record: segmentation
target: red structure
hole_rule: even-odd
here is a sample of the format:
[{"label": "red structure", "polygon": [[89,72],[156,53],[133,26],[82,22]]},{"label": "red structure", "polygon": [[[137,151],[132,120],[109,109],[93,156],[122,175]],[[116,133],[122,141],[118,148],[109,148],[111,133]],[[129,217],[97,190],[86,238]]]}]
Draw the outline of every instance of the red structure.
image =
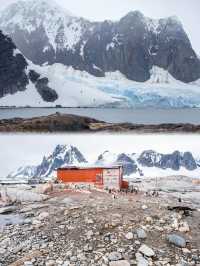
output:
[{"label": "red structure", "polygon": [[58,181],[66,183],[71,183],[75,184],[77,183],[82,184],[84,183],[91,184],[99,188],[106,189],[114,189],[119,190],[123,188],[128,188],[128,182],[123,180],[123,167],[121,166],[112,166],[108,167],[102,166],[103,167],[98,166],[95,166],[91,167],[73,167],[61,168],[57,169],[57,177]]}]

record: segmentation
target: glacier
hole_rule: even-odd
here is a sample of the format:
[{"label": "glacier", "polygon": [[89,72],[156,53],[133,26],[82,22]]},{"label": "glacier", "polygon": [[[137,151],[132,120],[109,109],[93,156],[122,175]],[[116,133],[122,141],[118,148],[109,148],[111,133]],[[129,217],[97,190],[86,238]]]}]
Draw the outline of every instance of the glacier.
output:
[{"label": "glacier", "polygon": [[58,63],[51,65],[38,66],[29,61],[29,65],[27,71],[32,69],[41,74],[41,77],[47,77],[49,80],[49,86],[57,92],[58,98],[55,102],[51,103],[43,101],[41,97],[36,90],[33,84],[30,82],[26,90],[22,92],[18,92],[13,95],[7,95],[0,99],[0,106],[9,106],[24,107],[28,106],[33,107],[55,107],[59,105],[63,107],[118,107],[143,108],[147,107],[164,108],[186,108],[184,107],[196,108],[200,108],[200,80],[187,84],[184,83],[175,79],[165,70],[156,66],[153,67],[151,71],[151,78],[147,81],[142,83],[129,80],[121,73],[119,71],[106,73],[105,77],[96,77],[85,71],[75,70],[72,66],[68,67]]}]

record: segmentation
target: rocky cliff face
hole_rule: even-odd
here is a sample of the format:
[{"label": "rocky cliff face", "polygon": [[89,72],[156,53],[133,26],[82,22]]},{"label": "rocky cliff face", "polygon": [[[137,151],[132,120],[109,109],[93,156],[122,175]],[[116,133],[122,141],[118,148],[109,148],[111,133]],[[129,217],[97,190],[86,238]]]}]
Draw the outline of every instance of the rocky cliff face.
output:
[{"label": "rocky cliff face", "polygon": [[150,72],[153,66],[157,66],[167,70],[175,78],[184,82],[191,82],[200,78],[200,61],[194,51],[180,21],[176,17],[171,17],[164,19],[154,20],[146,17],[141,13],[137,11],[129,13],[119,21],[115,22],[107,21],[101,23],[88,21],[84,19],[75,17],[64,11],[56,5],[43,0],[35,1],[20,1],[8,7],[0,16],[0,27],[12,37],[18,47],[27,58],[37,64],[43,64],[47,62],[51,64],[58,62],[69,66],[73,66],[75,69],[84,70],[96,76],[104,76],[105,72],[118,70],[125,75],[129,79],[141,82],[147,81],[150,77]]},{"label": "rocky cliff face", "polygon": [[69,145],[57,145],[53,152],[48,156],[44,156],[42,161],[40,165],[34,166],[21,167],[15,172],[12,173],[7,177],[16,179],[21,178],[29,178],[27,179],[36,178],[56,177],[55,173],[56,169],[61,167],[65,167],[69,165],[76,165],[82,163],[87,163],[86,159],[84,157],[81,153],[76,147]]},{"label": "rocky cliff face", "polygon": [[186,169],[191,171],[196,169],[197,168],[197,164],[193,157],[193,155],[189,152],[181,153],[178,151],[176,151],[171,154],[161,154],[151,150],[149,151],[145,151],[139,156],[138,161],[142,166],[151,167],[157,167],[162,169],[166,169],[169,168],[173,170],[179,170],[182,166]]},{"label": "rocky cliff face", "polygon": [[13,94],[17,91],[21,91],[25,90],[28,83],[28,78],[26,74],[27,63],[24,57],[17,51],[16,47],[10,38],[6,36],[0,31],[0,97],[2,97],[7,94]]},{"label": "rocky cliff face", "polygon": [[57,93],[48,86],[48,82],[49,82],[47,78],[41,78],[39,74],[33,70],[28,70],[29,64],[22,54],[16,47],[12,40],[7,36],[0,31],[0,98],[8,94],[14,94],[19,91],[25,91],[30,83],[34,84],[35,88],[41,96],[45,101],[50,102],[55,101],[58,97]]},{"label": "rocky cliff face", "polygon": [[37,177],[45,177],[52,176],[56,169],[62,167],[64,167],[70,165],[74,165],[87,162],[83,155],[80,152],[76,147],[69,145],[58,145],[53,152],[53,153],[48,156],[49,157],[44,156],[44,157],[41,164],[37,167],[35,175]]},{"label": "rocky cliff face", "polygon": [[127,154],[123,153],[118,155],[111,153],[107,151],[100,155],[96,163],[104,165],[108,164],[122,164],[124,171],[124,175],[139,174],[140,176],[144,175],[144,168],[155,168],[163,170],[166,170],[166,176],[167,174],[167,170],[172,170],[177,172],[182,168],[189,171],[195,171],[198,167],[197,163],[192,154],[189,152],[182,153],[178,151],[175,151],[171,154],[163,154],[152,150],[148,150],[143,152],[140,154]]}]

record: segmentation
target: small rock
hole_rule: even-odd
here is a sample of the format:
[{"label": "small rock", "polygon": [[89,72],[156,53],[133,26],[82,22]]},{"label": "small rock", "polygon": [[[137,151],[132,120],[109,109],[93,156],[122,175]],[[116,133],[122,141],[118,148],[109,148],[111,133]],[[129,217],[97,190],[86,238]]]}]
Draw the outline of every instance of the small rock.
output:
[{"label": "small rock", "polygon": [[54,260],[50,260],[46,262],[46,266],[55,266],[55,261]]},{"label": "small rock", "polygon": [[117,252],[111,252],[108,256],[109,261],[117,261],[122,259],[122,257],[121,253]]},{"label": "small rock", "polygon": [[40,221],[46,219],[48,216],[49,218],[49,213],[47,212],[43,212],[39,214],[38,218]]},{"label": "small rock", "polygon": [[136,230],[137,236],[139,239],[145,239],[147,236],[145,231],[141,228]]},{"label": "small rock", "polygon": [[62,266],[69,266],[70,265],[70,261],[68,260],[64,262]]},{"label": "small rock", "polygon": [[149,216],[147,217],[146,218],[146,222],[149,223],[153,223],[153,219]]},{"label": "small rock", "polygon": [[94,234],[92,230],[89,230],[86,234],[87,238],[90,239]]},{"label": "small rock", "polygon": [[111,261],[109,264],[109,266],[130,266],[130,263],[126,260],[120,260],[118,261]]},{"label": "small rock", "polygon": [[43,184],[38,186],[37,188],[37,192],[41,194],[48,194],[52,192],[53,190],[53,184],[50,182],[46,183],[48,184]]},{"label": "small rock", "polygon": [[192,252],[190,250],[186,248],[182,248],[183,253],[186,254],[190,254]]},{"label": "small rock", "polygon": [[146,245],[145,244],[141,246],[139,250],[139,252],[148,257],[151,257],[155,255],[154,251]]},{"label": "small rock", "polygon": [[131,240],[133,239],[133,233],[131,232],[129,232],[125,235],[126,239]]},{"label": "small rock", "polygon": [[136,252],[136,256],[137,266],[148,266],[149,265],[147,260],[141,255],[143,254],[137,253]]},{"label": "small rock", "polygon": [[187,222],[183,222],[183,224],[179,227],[179,231],[185,233],[190,231],[190,230],[189,226]]},{"label": "small rock", "polygon": [[10,207],[6,207],[0,208],[0,214],[7,214],[15,211],[18,209],[14,206],[8,206]]},{"label": "small rock", "polygon": [[33,266],[33,263],[30,261],[26,261],[25,263],[24,261],[24,266]]},{"label": "small rock", "polygon": [[91,219],[86,219],[86,223],[89,224],[94,224],[94,221]]},{"label": "small rock", "polygon": [[149,208],[145,205],[143,205],[142,208],[144,210],[148,209]]},{"label": "small rock", "polygon": [[0,255],[3,255],[6,251],[6,249],[2,248],[0,248]]},{"label": "small rock", "polygon": [[186,240],[182,237],[179,236],[175,234],[171,234],[167,236],[167,239],[169,243],[173,244],[178,247],[185,248],[186,246]]},{"label": "small rock", "polygon": [[77,262],[77,260],[78,260],[76,256],[72,256],[70,259],[71,262]]}]

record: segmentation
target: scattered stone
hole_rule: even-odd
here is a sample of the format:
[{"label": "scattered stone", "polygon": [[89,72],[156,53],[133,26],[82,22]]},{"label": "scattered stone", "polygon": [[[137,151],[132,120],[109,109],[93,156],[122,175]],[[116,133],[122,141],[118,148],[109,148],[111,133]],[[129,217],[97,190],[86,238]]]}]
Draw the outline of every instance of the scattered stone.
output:
[{"label": "scattered stone", "polygon": [[87,238],[90,239],[94,234],[92,230],[89,230],[86,234]]},{"label": "scattered stone", "polygon": [[153,224],[151,223],[153,223],[153,221],[152,217],[148,216],[149,217],[145,217],[147,218],[145,219],[147,223]]},{"label": "scattered stone", "polygon": [[186,246],[186,240],[182,237],[175,234],[171,234],[167,236],[167,238],[168,242],[178,247],[185,248]]},{"label": "scattered stone", "polygon": [[179,227],[179,231],[183,233],[189,232],[190,230],[189,226],[187,222],[183,222],[181,226]]},{"label": "scattered stone", "polygon": [[145,205],[143,205],[142,208],[144,210],[148,209],[149,208]]},{"label": "scattered stone", "polygon": [[111,252],[108,256],[109,261],[117,261],[122,259],[122,257],[121,253],[117,252]]},{"label": "scattered stone", "polygon": [[129,232],[125,235],[126,239],[130,240],[134,239],[132,238],[134,237],[132,232]]},{"label": "scattered stone", "polygon": [[130,266],[130,263],[126,260],[120,260],[118,261],[111,261],[109,264],[109,266]]},{"label": "scattered stone", "polygon": [[143,257],[141,253],[136,253],[136,256],[137,266],[148,266],[149,265],[147,260]]},{"label": "scattered stone", "polygon": [[50,260],[46,262],[46,266],[56,266],[56,264],[54,260]]},{"label": "scattered stone", "polygon": [[147,236],[145,231],[143,230],[145,229],[140,228],[136,230],[137,236],[139,239],[145,239]]},{"label": "scattered stone", "polygon": [[53,190],[53,184],[51,182],[47,182],[49,183],[41,185],[38,186],[36,191],[41,194],[48,194],[52,192]]},{"label": "scattered stone", "polygon": [[0,208],[0,214],[7,214],[13,212],[17,210],[17,207],[13,206],[10,206],[6,207]]},{"label": "scattered stone", "polygon": [[25,263],[24,261],[24,266],[33,266],[33,263],[30,261],[26,261]]},{"label": "scattered stone", "polygon": [[139,248],[139,252],[148,257],[151,257],[155,255],[154,251],[146,245],[144,244]]},{"label": "scattered stone", "polygon": [[86,223],[89,224],[87,225],[94,224],[94,221],[91,219],[86,219]]},{"label": "scattered stone", "polygon": [[6,251],[6,249],[2,248],[0,248],[0,255],[3,255]]},{"label": "scattered stone", "polygon": [[38,219],[41,221],[49,217],[49,213],[47,212],[43,212],[39,214]]},{"label": "scattered stone", "polygon": [[24,264],[25,262],[30,261],[34,258],[36,258],[42,255],[43,254],[39,251],[35,251],[30,253],[29,254],[22,258],[10,264],[9,266],[20,266]]},{"label": "scattered stone", "polygon": [[[66,187],[66,192],[62,192],[59,197],[59,192],[54,185],[55,194],[51,195],[51,200],[48,200],[44,203],[17,203],[17,213],[8,213],[8,215],[0,215],[0,223],[9,217],[21,216],[23,221],[4,226],[2,232],[0,227],[0,265],[19,266],[90,266],[133,266],[137,265],[142,266],[166,266],[175,265],[178,263],[182,266],[189,265],[193,266],[200,264],[199,241],[199,226],[200,213],[195,212],[192,217],[184,218],[182,212],[171,212],[166,209],[166,199],[160,198],[155,198],[148,202],[147,216],[141,209],[141,202],[146,202],[146,196],[144,200],[141,192],[139,196],[142,200],[134,200],[135,195],[119,194],[118,200],[114,201],[108,193],[95,192],[91,190],[90,194],[74,191]],[[185,225],[186,219],[190,225],[190,231],[189,238],[192,244],[179,249],[170,245],[166,245],[166,234],[171,235],[176,230],[172,225],[173,222],[177,226],[178,230]],[[29,253],[30,249],[31,251],[40,250],[40,253]],[[131,197],[133,197],[131,204],[128,204]],[[35,188],[31,188],[30,192],[35,190]],[[170,203],[171,198],[167,198]]]}]

